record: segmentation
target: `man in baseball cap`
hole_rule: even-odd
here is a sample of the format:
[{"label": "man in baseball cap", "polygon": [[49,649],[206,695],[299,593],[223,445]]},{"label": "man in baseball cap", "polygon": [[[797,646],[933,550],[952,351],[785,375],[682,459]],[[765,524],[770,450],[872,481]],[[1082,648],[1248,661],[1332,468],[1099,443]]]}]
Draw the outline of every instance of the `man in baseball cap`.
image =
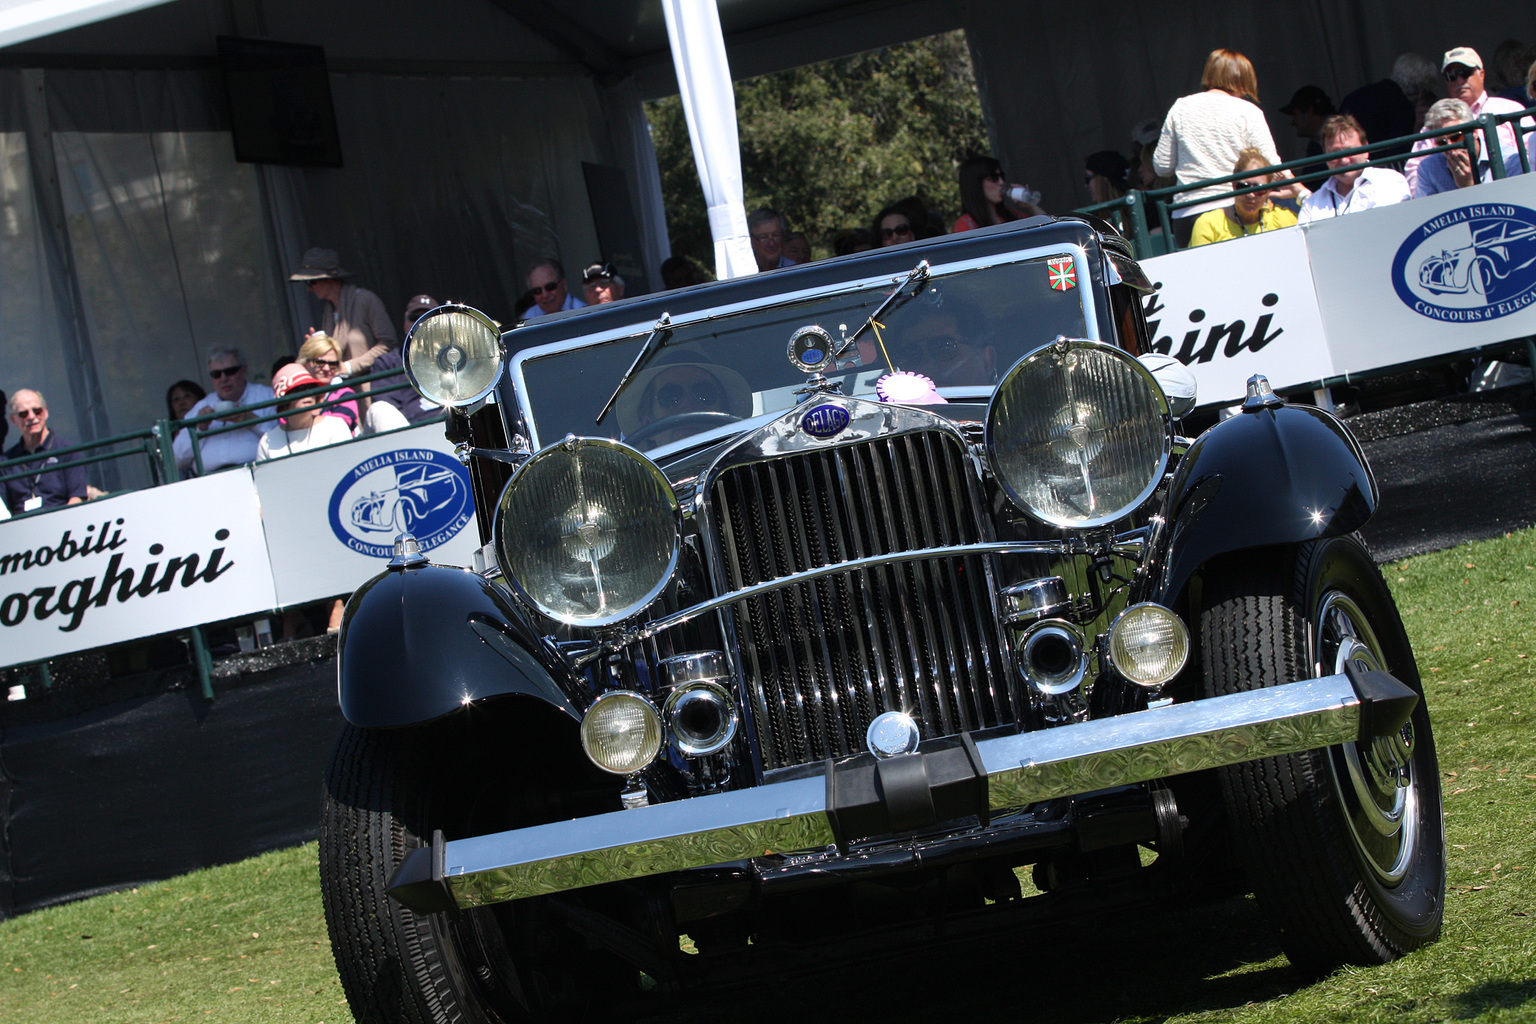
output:
[{"label": "man in baseball cap", "polygon": [[402,338],[407,334],[422,314],[436,307],[441,304],[427,294],[419,294],[410,299],[406,305],[402,325]]},{"label": "man in baseball cap", "polygon": [[587,305],[594,305],[617,301],[624,296],[624,281],[615,271],[610,262],[597,262],[586,267],[582,278]]},{"label": "man in baseball cap", "polygon": [[[1442,59],[1441,70],[1446,83],[1448,97],[1461,100],[1469,106],[1473,119],[1487,114],[1501,114],[1517,112],[1523,109],[1517,102],[1489,95],[1485,88],[1485,72],[1482,59],[1475,49],[1465,46],[1459,46],[1446,51]],[[1499,126],[1498,139],[1502,160],[1519,151],[1513,122],[1507,122]],[[1527,128],[1531,127],[1530,118],[1521,122]],[[1480,140],[1483,151],[1487,152],[1486,142]]]}]

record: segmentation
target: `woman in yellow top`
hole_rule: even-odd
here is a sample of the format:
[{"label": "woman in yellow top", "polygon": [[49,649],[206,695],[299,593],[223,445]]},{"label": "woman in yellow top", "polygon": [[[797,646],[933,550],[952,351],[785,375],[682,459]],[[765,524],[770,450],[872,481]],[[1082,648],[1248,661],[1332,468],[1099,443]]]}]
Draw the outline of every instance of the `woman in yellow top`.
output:
[{"label": "woman in yellow top", "polygon": [[[1197,246],[1296,225],[1298,217],[1290,211],[1273,205],[1268,189],[1235,196],[1232,206],[1206,211],[1197,218],[1192,232],[1190,246]],[[1268,161],[1257,147],[1241,150],[1232,173],[1239,174],[1246,170],[1268,166]],[[1274,175],[1257,175],[1243,180],[1243,186],[1268,183],[1274,179]]]}]

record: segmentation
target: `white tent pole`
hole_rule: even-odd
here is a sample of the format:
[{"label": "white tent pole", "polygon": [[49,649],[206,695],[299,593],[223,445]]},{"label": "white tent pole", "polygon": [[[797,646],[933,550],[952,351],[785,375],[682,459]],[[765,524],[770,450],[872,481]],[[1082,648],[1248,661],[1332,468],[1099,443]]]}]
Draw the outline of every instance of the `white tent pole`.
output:
[{"label": "white tent pole", "polygon": [[748,237],[733,87],[715,0],[661,0],[680,93],[699,176],[703,186],[714,245],[717,277],[722,280],[757,272]]}]

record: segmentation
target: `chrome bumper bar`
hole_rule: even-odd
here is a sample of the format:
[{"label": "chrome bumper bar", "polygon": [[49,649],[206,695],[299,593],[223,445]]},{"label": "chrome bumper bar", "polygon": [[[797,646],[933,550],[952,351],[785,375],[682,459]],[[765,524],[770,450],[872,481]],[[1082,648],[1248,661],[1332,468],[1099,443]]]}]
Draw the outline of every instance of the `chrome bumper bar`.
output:
[{"label": "chrome bumper bar", "polygon": [[1402,726],[1417,703],[1418,695],[1385,672],[1355,672],[1351,672],[1001,738],[963,742],[944,756],[922,753],[813,777],[445,842],[439,832],[431,845],[408,854],[389,885],[391,896],[421,913],[473,907],[625,879],[831,845],[884,833],[868,830],[873,821],[893,833],[956,817],[954,807],[983,816],[1045,800],[1389,734]]}]

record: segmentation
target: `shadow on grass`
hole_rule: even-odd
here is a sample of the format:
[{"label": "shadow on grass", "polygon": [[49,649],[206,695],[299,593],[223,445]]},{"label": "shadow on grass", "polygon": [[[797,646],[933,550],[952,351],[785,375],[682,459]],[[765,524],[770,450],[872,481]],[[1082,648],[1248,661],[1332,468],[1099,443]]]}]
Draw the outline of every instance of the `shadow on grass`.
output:
[{"label": "shadow on grass", "polygon": [[1250,899],[1234,899],[1197,908],[1171,907],[1100,916],[1055,927],[1007,931],[927,954],[906,949],[887,959],[833,972],[681,999],[670,1011],[643,1018],[649,1024],[702,1024],[723,1019],[752,1024],[789,1020],[876,1019],[889,1022],[962,1020],[982,1024],[1027,1021],[1033,1024],[1153,1023],[1177,1014],[1227,1010],[1289,994],[1310,984],[1283,959],[1273,934]]},{"label": "shadow on grass", "polygon": [[1458,1008],[1454,1018],[1460,1020],[1475,1018],[1492,1010],[1510,1010],[1526,1007],[1536,1013],[1536,980],[1521,981],[1499,980],[1484,982],[1448,999]]}]

